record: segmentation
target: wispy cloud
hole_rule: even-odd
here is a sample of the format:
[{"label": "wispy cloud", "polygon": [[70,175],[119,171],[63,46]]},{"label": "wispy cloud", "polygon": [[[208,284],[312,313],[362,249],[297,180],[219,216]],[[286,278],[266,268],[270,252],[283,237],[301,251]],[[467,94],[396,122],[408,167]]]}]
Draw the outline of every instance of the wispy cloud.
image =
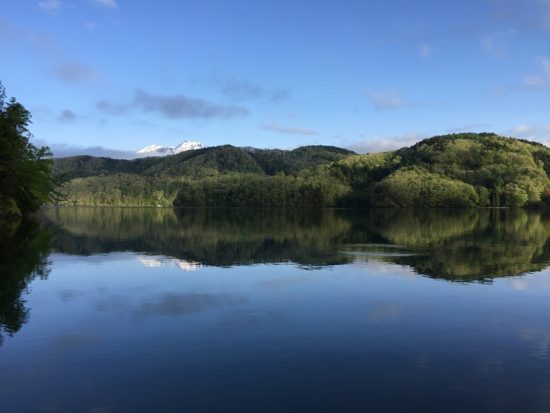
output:
[{"label": "wispy cloud", "polygon": [[550,29],[550,1],[548,0],[538,0],[541,4],[542,10],[542,24],[544,28],[549,29]]},{"label": "wispy cloud", "polygon": [[73,122],[81,118],[81,116],[75,112],[71,110],[67,109],[61,111],[60,115],[58,116],[58,120],[64,123],[68,123]]},{"label": "wispy cloud", "polygon": [[489,123],[479,123],[475,124],[471,124],[459,127],[451,128],[446,130],[446,133],[457,133],[474,131],[485,128],[491,128],[493,125]]},{"label": "wispy cloud", "polygon": [[535,125],[519,124],[509,129],[503,133],[504,135],[519,138],[532,140],[537,141],[546,145],[550,145],[550,124],[544,125]]},{"label": "wispy cloud", "polygon": [[374,109],[379,111],[386,110],[391,110],[409,106],[409,103],[400,95],[394,91],[389,91],[385,92],[369,92],[368,95],[371,103]]},{"label": "wispy cloud", "polygon": [[[63,4],[62,0],[42,0],[37,3],[39,8],[43,10],[48,12],[52,12],[56,11],[61,8]],[[118,8],[117,0],[90,0],[94,3],[100,6],[107,8],[114,9]]]},{"label": "wispy cloud", "polygon": [[241,100],[254,99],[258,98],[264,94],[264,90],[261,86],[245,81],[234,79],[229,79],[225,81],[221,87],[221,92],[226,96],[232,99],[237,100]]},{"label": "wispy cloud", "polygon": [[101,74],[95,69],[87,65],[66,56],[62,47],[55,37],[43,31],[32,29],[28,29],[22,26],[14,25],[4,21],[0,17],[0,47],[3,42],[21,49],[31,47],[34,54],[42,60],[44,65],[48,67],[47,71],[49,75],[66,82],[81,83],[96,81],[101,79]]},{"label": "wispy cloud", "polygon": [[526,31],[539,30],[550,30],[550,0],[492,0],[490,3],[492,7],[492,16],[500,23],[504,22],[508,25],[520,30]]},{"label": "wispy cloud", "polygon": [[315,130],[302,127],[289,126],[285,126],[273,123],[269,123],[261,126],[261,129],[284,134],[293,134],[310,136],[319,134],[319,132]]},{"label": "wispy cloud", "polygon": [[420,56],[425,58],[431,56],[432,52],[432,47],[429,42],[424,42],[420,44],[419,51]]},{"label": "wispy cloud", "polygon": [[168,118],[176,119],[181,118],[226,118],[247,116],[249,114],[248,109],[240,106],[220,104],[201,99],[188,97],[180,94],[174,95],[162,95],[154,94],[138,89],[135,93],[132,105],[140,108],[146,112],[158,113]]},{"label": "wispy cloud", "polygon": [[37,146],[48,146],[52,152],[54,157],[64,157],[86,155],[100,157],[108,157],[118,159],[131,159],[139,157],[134,151],[126,151],[106,148],[102,146],[81,146],[58,143],[49,143],[45,141],[36,139],[32,142]]},{"label": "wispy cloud", "polygon": [[287,89],[279,89],[273,91],[269,93],[268,97],[268,101],[271,103],[277,103],[286,100],[290,95],[290,91]]},{"label": "wispy cloud", "polygon": [[78,62],[70,61],[61,61],[56,64],[51,71],[53,75],[62,80],[66,82],[91,82],[99,80],[100,76],[98,72],[94,69]]},{"label": "wispy cloud", "polygon": [[118,6],[116,0],[94,0],[94,2],[104,7],[109,8],[117,8]]},{"label": "wispy cloud", "polygon": [[129,104],[118,104],[105,99],[97,102],[95,107],[102,112],[112,115],[121,115],[127,112],[130,106]]},{"label": "wispy cloud", "polygon": [[113,115],[120,115],[132,109],[136,108],[148,113],[156,113],[170,119],[176,119],[193,118],[197,119],[222,118],[235,118],[248,116],[249,112],[247,108],[235,105],[227,105],[191,97],[181,94],[167,95],[155,94],[139,89],[135,91],[133,99],[129,102],[120,104],[105,100],[101,100],[97,102],[96,107],[101,111]]},{"label": "wispy cloud", "polygon": [[59,0],[43,0],[38,2],[38,7],[42,9],[43,10],[50,12],[54,11],[60,8],[61,6],[61,1]]},{"label": "wispy cloud", "polygon": [[243,80],[234,78],[230,78],[222,81],[215,81],[220,84],[220,90],[223,95],[229,99],[237,101],[264,99],[272,103],[276,103],[288,98],[290,92],[286,89],[275,89],[267,88],[258,84]]},{"label": "wispy cloud", "polygon": [[424,138],[419,134],[408,134],[406,135],[387,137],[370,137],[345,146],[349,149],[359,153],[373,153],[384,152],[398,149],[404,147],[410,146]]},{"label": "wispy cloud", "polygon": [[501,57],[508,55],[508,51],[506,39],[511,33],[496,32],[492,33],[486,34],[481,37],[481,45],[484,50],[488,53],[494,56]]},{"label": "wispy cloud", "polygon": [[523,86],[530,88],[541,88],[550,86],[550,58],[546,57],[540,58],[540,63],[541,69],[539,73],[535,74],[531,74],[524,76],[523,81]]}]

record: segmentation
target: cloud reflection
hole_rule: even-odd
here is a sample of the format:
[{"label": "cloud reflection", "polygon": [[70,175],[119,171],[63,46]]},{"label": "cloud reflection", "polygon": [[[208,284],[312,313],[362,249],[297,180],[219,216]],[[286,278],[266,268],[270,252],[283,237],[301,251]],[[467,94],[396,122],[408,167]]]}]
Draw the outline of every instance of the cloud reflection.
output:
[{"label": "cloud reflection", "polygon": [[154,300],[144,300],[134,312],[135,316],[140,319],[156,316],[164,316],[177,317],[209,310],[219,307],[231,306],[244,304],[248,301],[244,296],[229,294],[201,293],[187,293],[181,294],[171,293],[167,293]]},{"label": "cloud reflection", "polygon": [[178,259],[173,259],[157,257],[143,256],[138,256],[137,259],[141,264],[147,267],[152,267],[173,266],[177,267],[183,271],[194,271],[204,266],[201,263],[193,261],[182,260]]}]

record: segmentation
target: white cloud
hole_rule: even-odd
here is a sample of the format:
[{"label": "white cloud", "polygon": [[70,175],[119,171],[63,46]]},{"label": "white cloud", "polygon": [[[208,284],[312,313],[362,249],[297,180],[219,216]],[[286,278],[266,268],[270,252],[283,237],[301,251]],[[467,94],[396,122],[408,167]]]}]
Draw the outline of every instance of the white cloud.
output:
[{"label": "white cloud", "polygon": [[550,124],[546,125],[534,125],[520,124],[509,129],[503,133],[504,135],[518,138],[531,140],[539,142],[547,146],[550,146]]},{"label": "white cloud", "polygon": [[409,106],[408,102],[400,95],[394,91],[387,92],[370,92],[368,95],[370,99],[372,105],[375,110],[391,110],[399,108]]},{"label": "white cloud", "polygon": [[95,2],[96,3],[104,7],[109,8],[117,8],[118,6],[116,0],[94,0]]},{"label": "white cloud", "polygon": [[541,88],[545,87],[550,86],[550,58],[546,57],[540,58],[541,71],[537,74],[529,74],[523,77],[523,86],[530,88]]},{"label": "white cloud", "polygon": [[407,147],[412,145],[423,139],[423,136],[416,134],[407,134],[407,135],[388,137],[370,137],[353,143],[347,146],[347,148],[359,153],[371,153],[384,152],[398,149],[403,147]]},{"label": "white cloud", "polygon": [[53,11],[58,10],[61,5],[61,1],[59,0],[43,0],[38,2],[38,6],[42,9],[48,11]]}]

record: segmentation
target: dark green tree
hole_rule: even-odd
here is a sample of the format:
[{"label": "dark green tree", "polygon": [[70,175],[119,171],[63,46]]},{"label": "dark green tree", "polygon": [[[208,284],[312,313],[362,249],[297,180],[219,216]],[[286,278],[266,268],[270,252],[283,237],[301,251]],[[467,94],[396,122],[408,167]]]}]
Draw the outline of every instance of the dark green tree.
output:
[{"label": "dark green tree", "polygon": [[0,82],[0,217],[19,215],[25,215],[37,209],[45,202],[50,200],[54,190],[54,185],[51,175],[52,162],[48,157],[52,155],[47,147],[38,148],[30,142],[31,134],[28,127],[31,122],[30,112],[13,98],[7,99],[4,87]]}]

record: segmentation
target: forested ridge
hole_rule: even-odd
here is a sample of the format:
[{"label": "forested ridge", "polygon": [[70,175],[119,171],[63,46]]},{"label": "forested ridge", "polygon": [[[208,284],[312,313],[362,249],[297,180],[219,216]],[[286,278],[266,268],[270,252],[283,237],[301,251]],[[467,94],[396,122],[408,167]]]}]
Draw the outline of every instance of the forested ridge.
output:
[{"label": "forested ridge", "polygon": [[289,151],[242,148],[227,145],[188,151],[174,156],[128,160],[120,160],[84,156],[55,159],[54,175],[62,184],[60,205],[244,206],[273,207],[513,207],[544,205],[550,201],[550,149],[542,144],[485,133],[479,134],[468,133],[432,137],[409,147],[389,152],[360,155],[344,149],[327,146],[308,146]]}]

